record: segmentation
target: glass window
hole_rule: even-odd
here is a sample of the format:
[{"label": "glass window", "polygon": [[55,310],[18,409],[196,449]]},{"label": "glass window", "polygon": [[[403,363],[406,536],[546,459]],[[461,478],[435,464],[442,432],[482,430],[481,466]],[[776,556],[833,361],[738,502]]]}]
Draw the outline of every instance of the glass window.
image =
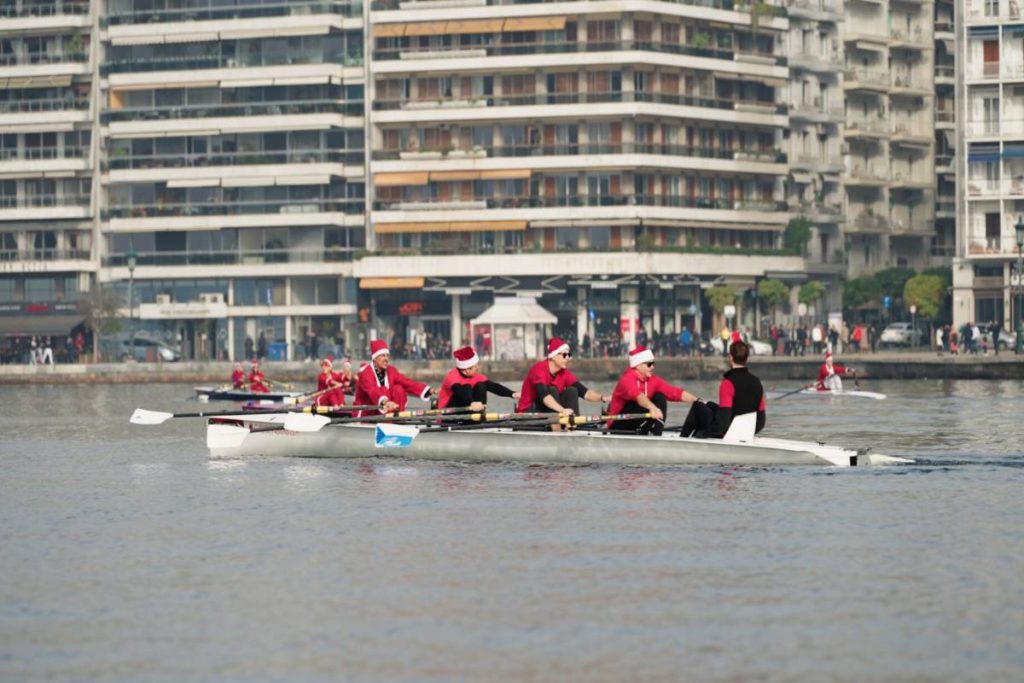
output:
[{"label": "glass window", "polygon": [[52,278],[27,278],[25,281],[25,300],[31,302],[54,301],[56,297],[56,281]]}]

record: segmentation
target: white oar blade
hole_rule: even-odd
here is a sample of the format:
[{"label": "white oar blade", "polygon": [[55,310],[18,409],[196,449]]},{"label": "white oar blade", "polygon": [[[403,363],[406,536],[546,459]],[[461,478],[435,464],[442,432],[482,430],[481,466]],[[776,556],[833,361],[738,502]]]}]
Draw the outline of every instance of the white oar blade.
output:
[{"label": "white oar blade", "polygon": [[300,397],[284,396],[282,402],[286,405],[293,405],[297,403]]},{"label": "white oar blade", "polygon": [[148,410],[137,408],[130,417],[130,423],[140,425],[157,425],[162,423],[173,417],[172,413]]},{"label": "white oar blade", "polygon": [[315,432],[319,431],[326,425],[330,423],[330,418],[322,415],[316,415],[294,412],[286,415],[284,422],[284,429],[297,432]]}]

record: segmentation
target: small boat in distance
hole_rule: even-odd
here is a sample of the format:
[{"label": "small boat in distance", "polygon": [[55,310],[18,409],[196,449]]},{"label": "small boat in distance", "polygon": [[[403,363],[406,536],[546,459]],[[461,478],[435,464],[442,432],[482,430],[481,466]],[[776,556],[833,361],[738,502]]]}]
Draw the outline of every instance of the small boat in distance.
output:
[{"label": "small boat in distance", "polygon": [[844,390],[840,391],[824,390],[820,390],[814,387],[810,387],[799,391],[784,392],[782,391],[766,391],[766,398],[769,400],[780,398],[784,396],[806,396],[856,398],[865,398],[879,400],[883,400],[887,398],[886,394],[877,392],[857,390]]},{"label": "small boat in distance", "polygon": [[198,386],[193,389],[201,402],[212,401],[230,401],[241,402],[254,401],[281,402],[287,399],[307,395],[302,391],[271,391],[267,393],[261,392],[253,392],[246,389],[233,389],[229,387],[210,387]]}]

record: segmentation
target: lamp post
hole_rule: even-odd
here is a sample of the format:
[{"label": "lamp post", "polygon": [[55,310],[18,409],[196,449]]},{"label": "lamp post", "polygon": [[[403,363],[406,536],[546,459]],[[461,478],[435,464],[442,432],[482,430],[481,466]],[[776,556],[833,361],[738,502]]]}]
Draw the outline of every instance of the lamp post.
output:
[{"label": "lamp post", "polygon": [[1016,307],[1017,323],[1016,329],[1015,352],[1017,354],[1024,352],[1024,308],[1022,308],[1022,298],[1024,298],[1024,267],[1024,216],[1019,215],[1017,223],[1015,224],[1016,242],[1018,248],[1017,269],[1017,280],[1016,297],[1017,303]]},{"label": "lamp post", "polygon": [[131,356],[134,360],[135,354],[134,337],[135,333],[134,318],[134,271],[136,266],[137,258],[133,246],[129,246],[129,249],[126,255],[126,262],[129,272],[129,324]]}]

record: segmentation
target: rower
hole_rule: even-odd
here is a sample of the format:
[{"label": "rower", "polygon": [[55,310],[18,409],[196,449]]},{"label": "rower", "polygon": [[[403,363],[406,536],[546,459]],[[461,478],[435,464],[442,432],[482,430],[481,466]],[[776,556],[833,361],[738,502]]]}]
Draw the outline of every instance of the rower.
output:
[{"label": "rower", "polygon": [[327,356],[320,361],[321,371],[317,379],[317,393],[321,392],[316,399],[316,406],[345,406],[345,400],[341,373],[333,371],[333,360],[332,356]]},{"label": "rower", "polygon": [[629,352],[629,368],[624,372],[613,391],[609,408],[609,414],[650,413],[651,418],[641,419],[618,420],[607,423],[610,430],[629,431],[645,435],[661,435],[664,425],[668,401],[692,403],[701,399],[682,388],[671,384],[654,374],[654,353],[641,345]]},{"label": "rower", "polygon": [[501,384],[491,381],[479,371],[480,360],[472,346],[465,346],[454,351],[455,366],[446,375],[439,390],[438,408],[442,409],[450,407],[466,407],[475,412],[482,412],[486,407],[488,393],[519,400],[520,394]]},{"label": "rower", "polygon": [[261,370],[258,359],[253,358],[251,362],[251,368],[249,373],[248,380],[250,387],[250,391],[256,393],[269,393],[269,382]]},{"label": "rower", "polygon": [[[517,412],[538,412],[557,413],[566,417],[579,413],[579,399],[604,402],[608,399],[601,394],[584,386],[568,368],[571,353],[568,344],[555,336],[548,343],[546,359],[539,362],[532,366],[523,382],[518,403],[516,408]],[[559,425],[553,425],[552,429],[557,432]]]},{"label": "rower", "polygon": [[855,374],[854,369],[833,363],[833,356],[830,351],[826,351],[824,358],[824,362],[820,368],[816,386],[817,391],[823,391],[842,392],[842,376]]},{"label": "rower", "polygon": [[682,437],[694,436],[696,438],[722,438],[728,430],[735,416],[756,412],[756,422],[755,433],[760,432],[764,427],[766,419],[764,391],[760,380],[745,367],[749,356],[749,346],[744,342],[740,341],[732,344],[729,349],[729,362],[730,370],[725,373],[719,388],[719,403],[698,401],[693,402],[681,432]]},{"label": "rower", "polygon": [[405,376],[396,368],[390,365],[390,352],[386,343],[382,340],[372,340],[370,344],[371,361],[360,370],[356,382],[355,405],[377,405],[381,413],[400,411],[405,410],[409,392],[426,401],[430,397],[432,390],[428,385],[413,380]]},{"label": "rower", "polygon": [[239,362],[235,362],[231,377],[232,389],[237,390],[244,389],[246,385],[245,378],[245,373],[242,364]]}]

